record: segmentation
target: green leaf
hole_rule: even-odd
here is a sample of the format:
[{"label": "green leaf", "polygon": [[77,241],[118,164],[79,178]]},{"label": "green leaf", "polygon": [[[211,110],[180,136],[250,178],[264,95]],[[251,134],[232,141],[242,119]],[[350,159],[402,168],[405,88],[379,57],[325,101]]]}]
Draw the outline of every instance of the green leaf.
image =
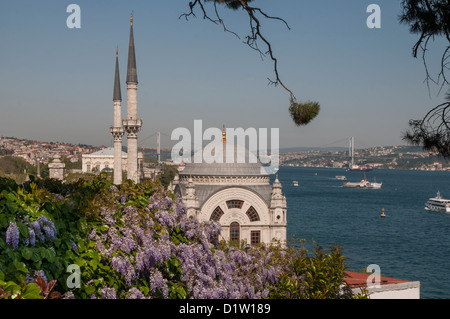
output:
[{"label": "green leaf", "polygon": [[77,223],[77,227],[80,232],[84,234],[87,232],[87,223],[85,219],[79,219]]},{"label": "green leaf", "polygon": [[51,249],[49,248],[47,249],[42,249],[41,251],[41,255],[44,260],[44,258],[46,259],[50,262],[54,262],[54,260],[56,256],[55,252]]},{"label": "green leaf", "polygon": [[26,259],[26,260],[30,260],[33,256],[33,251],[32,249],[27,247],[23,247],[21,250],[21,253],[22,257]]},{"label": "green leaf", "polygon": [[0,224],[3,228],[7,228],[9,225],[9,219],[6,214],[0,214]]},{"label": "green leaf", "polygon": [[3,286],[4,291],[11,293],[12,296],[19,294],[21,291],[21,287],[14,282],[10,281],[8,281],[4,287]]},{"label": "green leaf", "polygon": [[35,283],[28,283],[22,295],[21,296],[22,299],[42,299],[42,297],[40,294],[40,290],[39,286]]},{"label": "green leaf", "polygon": [[95,287],[91,286],[86,286],[85,291],[88,295],[95,293],[95,289],[96,291]]},{"label": "green leaf", "polygon": [[18,262],[20,261],[15,260],[13,264],[16,270],[17,271],[25,273],[25,274],[28,273],[28,270],[26,266],[23,262]]},{"label": "green leaf", "polygon": [[99,286],[103,286],[104,282],[104,279],[102,278],[98,278],[100,279],[95,279],[94,281],[94,285],[96,286],[101,285]]},{"label": "green leaf", "polygon": [[28,227],[22,223],[18,222],[17,224],[19,231],[21,235],[22,236],[26,238],[30,237],[29,236],[28,231]]},{"label": "green leaf", "polygon": [[37,262],[41,260],[41,256],[38,249],[34,249],[33,253],[31,257],[31,259],[33,262]]}]

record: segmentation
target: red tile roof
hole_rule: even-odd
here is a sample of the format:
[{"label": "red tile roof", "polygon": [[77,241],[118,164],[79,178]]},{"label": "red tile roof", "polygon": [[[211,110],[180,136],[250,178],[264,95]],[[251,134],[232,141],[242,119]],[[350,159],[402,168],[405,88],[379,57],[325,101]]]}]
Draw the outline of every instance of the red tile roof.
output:
[{"label": "red tile roof", "polygon": [[[370,275],[371,274],[353,272],[349,271],[345,271],[345,274],[348,276],[344,278],[344,281],[348,284],[350,288],[367,287],[367,280]],[[396,284],[401,283],[410,282],[407,280],[403,280],[380,276],[380,285]]]}]

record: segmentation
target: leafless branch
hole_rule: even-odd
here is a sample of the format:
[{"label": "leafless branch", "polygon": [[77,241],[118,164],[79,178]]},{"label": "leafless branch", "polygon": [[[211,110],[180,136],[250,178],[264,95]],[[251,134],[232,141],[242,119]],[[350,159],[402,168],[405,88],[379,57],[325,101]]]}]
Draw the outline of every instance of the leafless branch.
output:
[{"label": "leafless branch", "polygon": [[[278,61],[273,52],[272,46],[270,42],[261,31],[261,22],[259,18],[262,17],[266,19],[277,20],[283,22],[288,29],[291,29],[288,23],[283,19],[279,17],[271,16],[264,12],[261,8],[249,6],[249,0],[235,0],[233,4],[236,7],[240,6],[248,15],[250,29],[245,42],[249,47],[257,51],[262,58],[268,55],[273,62],[274,66],[275,79],[273,80],[269,78],[269,84],[274,86],[281,85],[284,89],[290,93],[291,100],[295,100],[293,92],[289,89],[286,86],[281,80],[278,69]],[[228,29],[221,18],[217,6],[217,4],[229,3],[231,1],[217,0],[197,0],[189,3],[189,7],[190,11],[187,13],[183,13],[179,18],[184,17],[187,21],[190,16],[196,17],[195,16],[194,10],[197,5],[203,14],[203,18],[207,19],[216,24],[222,25],[225,31],[233,34],[239,38],[239,36],[234,32]],[[214,7],[215,19],[211,18],[208,14],[205,8],[205,1],[214,1]],[[259,41],[263,42],[267,50],[264,53],[259,47]]]}]

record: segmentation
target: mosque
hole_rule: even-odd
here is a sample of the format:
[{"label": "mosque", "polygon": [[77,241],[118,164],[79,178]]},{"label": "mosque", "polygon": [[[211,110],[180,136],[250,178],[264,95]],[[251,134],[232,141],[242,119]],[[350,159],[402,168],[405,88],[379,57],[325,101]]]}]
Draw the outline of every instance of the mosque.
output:
[{"label": "mosque", "polygon": [[[270,175],[263,170],[260,161],[249,160],[254,155],[243,146],[233,145],[234,155],[245,154],[246,162],[235,161],[229,164],[225,159],[222,163],[188,163],[176,176],[169,188],[182,199],[187,208],[188,217],[196,218],[200,221],[216,221],[222,225],[221,239],[243,241],[250,245],[278,241],[282,243],[286,242],[287,212],[286,199],[282,192],[282,187],[277,176],[271,186],[270,181]],[[137,137],[142,125],[142,120],[137,118],[137,89],[138,85],[135,52],[133,28],[133,17],[131,17],[130,38],[128,56],[127,79],[127,118],[122,121],[121,112],[121,94],[118,55],[116,50],[116,62],[113,98],[114,108],[114,125],[109,129],[114,139],[114,148],[94,155],[90,160],[93,164],[101,156],[111,164],[113,154],[114,184],[122,184],[122,168],[126,169],[128,178],[138,183],[142,178],[142,159],[138,157],[137,146]],[[224,130],[221,144],[217,147],[223,147],[224,160],[230,141],[226,141],[226,135]],[[122,152],[122,138],[126,132],[128,149],[127,155]]]},{"label": "mosque", "polygon": [[[250,245],[255,245],[261,243],[270,243],[274,241],[286,243],[287,211],[286,197],[282,194],[282,187],[277,175],[272,185],[270,183],[270,175],[262,169],[262,165],[250,151],[242,146],[227,142],[224,130],[222,144],[213,147],[223,147],[223,159],[222,163],[213,162],[187,163],[182,171],[178,173],[172,185],[173,192],[181,197],[187,209],[188,217],[194,217],[200,221],[216,221],[222,225],[221,239],[233,241],[243,241]],[[236,160],[232,163],[226,163],[227,151],[231,149],[235,151],[230,155],[236,158],[241,154],[245,154],[245,162],[241,163]]]}]

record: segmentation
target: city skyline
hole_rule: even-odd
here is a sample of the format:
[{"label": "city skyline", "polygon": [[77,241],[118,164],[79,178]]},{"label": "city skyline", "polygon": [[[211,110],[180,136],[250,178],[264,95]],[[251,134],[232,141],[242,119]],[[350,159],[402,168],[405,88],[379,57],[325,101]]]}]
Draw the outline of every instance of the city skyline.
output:
[{"label": "city skyline", "polygon": [[[2,72],[0,76],[0,135],[38,140],[113,146],[109,128],[113,121],[113,89],[115,54],[118,46],[120,73],[125,74],[127,57],[129,16],[133,11],[135,20],[136,59],[139,70],[139,116],[145,123],[140,134],[139,147],[145,144],[150,147],[156,144],[155,132],[162,132],[162,147],[169,146],[171,132],[178,127],[192,129],[195,120],[201,119],[206,127],[280,128],[280,148],[322,146],[353,135],[369,146],[407,144],[401,140],[401,133],[407,129],[409,119],[423,117],[429,108],[442,102],[442,95],[436,96],[437,88],[431,86],[431,93],[424,82],[425,72],[422,61],[411,56],[415,36],[410,34],[407,27],[399,24],[400,4],[387,1],[375,1],[381,8],[381,29],[369,29],[366,24],[368,0],[353,4],[338,4],[331,1],[311,4],[287,1],[284,6],[276,5],[267,0],[257,2],[267,13],[281,17],[287,21],[292,30],[279,21],[263,21],[263,28],[279,61],[278,70],[283,81],[300,101],[313,100],[321,103],[321,113],[308,126],[296,127],[289,116],[289,94],[281,87],[269,86],[267,78],[273,78],[273,64],[267,56],[263,60],[243,42],[248,28],[248,22],[243,14],[222,9],[221,14],[228,28],[240,35],[241,39],[204,19],[198,11],[197,18],[177,19],[181,14],[188,11],[188,2],[179,0],[155,5],[134,1],[75,2],[81,7],[81,29],[71,29],[66,26],[68,1],[3,1],[0,5],[0,40],[4,44],[0,61]],[[125,119],[126,96],[121,110]]]}]

